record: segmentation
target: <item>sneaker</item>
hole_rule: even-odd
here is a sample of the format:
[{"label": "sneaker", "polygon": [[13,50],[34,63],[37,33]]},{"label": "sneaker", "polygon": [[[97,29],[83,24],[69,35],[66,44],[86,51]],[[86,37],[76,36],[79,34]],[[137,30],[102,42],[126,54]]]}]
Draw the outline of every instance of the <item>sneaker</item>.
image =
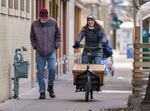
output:
[{"label": "sneaker", "polygon": [[48,87],[47,91],[49,92],[49,96],[52,98],[55,98],[55,94],[53,89],[53,85],[48,85]]},{"label": "sneaker", "polygon": [[45,92],[41,92],[40,95],[39,99],[45,99],[46,97]]}]

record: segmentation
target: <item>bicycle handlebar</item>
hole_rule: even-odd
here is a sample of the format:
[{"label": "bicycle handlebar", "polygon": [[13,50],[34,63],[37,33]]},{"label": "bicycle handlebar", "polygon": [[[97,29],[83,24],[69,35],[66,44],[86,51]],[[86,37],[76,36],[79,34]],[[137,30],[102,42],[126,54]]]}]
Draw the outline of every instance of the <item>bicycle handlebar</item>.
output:
[{"label": "bicycle handlebar", "polygon": [[89,49],[93,50],[91,49],[102,49],[103,48],[102,44],[99,44],[99,45],[92,47],[94,46],[90,46],[88,47],[82,44],[80,44],[79,48],[83,48],[91,50]]}]

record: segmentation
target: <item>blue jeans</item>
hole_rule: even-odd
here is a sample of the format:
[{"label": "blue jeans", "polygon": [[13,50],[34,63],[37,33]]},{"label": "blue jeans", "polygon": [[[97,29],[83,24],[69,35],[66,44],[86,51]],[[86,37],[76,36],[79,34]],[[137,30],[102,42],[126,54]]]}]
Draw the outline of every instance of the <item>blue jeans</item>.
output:
[{"label": "blue jeans", "polygon": [[102,60],[102,57],[100,56],[94,56],[82,55],[82,63],[85,64],[101,64]]},{"label": "blue jeans", "polygon": [[55,78],[56,66],[56,54],[54,50],[53,53],[52,51],[49,55],[45,56],[42,56],[38,54],[37,55],[36,59],[37,69],[37,75],[39,87],[39,92],[45,92],[46,88],[45,79],[45,67],[47,62],[48,68],[48,74],[49,72],[48,77],[48,85],[53,85],[54,83]]}]

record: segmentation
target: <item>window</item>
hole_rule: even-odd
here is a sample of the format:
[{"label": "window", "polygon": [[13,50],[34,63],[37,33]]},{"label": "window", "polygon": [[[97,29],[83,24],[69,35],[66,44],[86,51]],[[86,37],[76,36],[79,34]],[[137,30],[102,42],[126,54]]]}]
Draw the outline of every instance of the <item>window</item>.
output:
[{"label": "window", "polygon": [[6,7],[6,0],[1,0],[1,5],[2,7]]},{"label": "window", "polygon": [[14,0],[14,9],[18,10],[19,6],[18,8],[18,0]]},{"label": "window", "polygon": [[143,4],[147,2],[149,2],[149,0],[143,0],[143,2],[142,0]]},{"label": "window", "polygon": [[30,0],[26,0],[26,12],[29,13],[30,11]]},{"label": "window", "polygon": [[10,9],[13,9],[13,0],[8,0],[8,5]]},{"label": "window", "polygon": [[25,5],[24,0],[20,0],[20,10],[23,11],[24,11],[24,7]]}]

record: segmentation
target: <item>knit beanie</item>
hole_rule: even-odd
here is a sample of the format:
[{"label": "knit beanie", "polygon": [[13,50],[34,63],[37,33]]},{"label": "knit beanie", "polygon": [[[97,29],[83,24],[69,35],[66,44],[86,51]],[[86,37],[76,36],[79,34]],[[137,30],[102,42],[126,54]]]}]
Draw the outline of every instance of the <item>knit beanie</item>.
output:
[{"label": "knit beanie", "polygon": [[48,10],[44,8],[45,9],[41,9],[39,13],[39,17],[42,18],[48,18]]}]

